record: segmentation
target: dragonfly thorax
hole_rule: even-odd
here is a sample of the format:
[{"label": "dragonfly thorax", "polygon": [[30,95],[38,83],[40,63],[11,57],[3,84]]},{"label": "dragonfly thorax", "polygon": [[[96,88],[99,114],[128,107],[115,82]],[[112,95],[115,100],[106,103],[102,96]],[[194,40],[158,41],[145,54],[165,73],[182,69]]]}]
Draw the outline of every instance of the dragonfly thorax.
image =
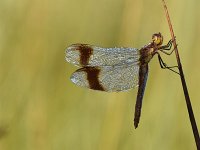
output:
[{"label": "dragonfly thorax", "polygon": [[158,46],[161,46],[163,42],[163,37],[160,32],[158,33],[156,33],[152,35],[152,39],[153,43],[154,43]]}]

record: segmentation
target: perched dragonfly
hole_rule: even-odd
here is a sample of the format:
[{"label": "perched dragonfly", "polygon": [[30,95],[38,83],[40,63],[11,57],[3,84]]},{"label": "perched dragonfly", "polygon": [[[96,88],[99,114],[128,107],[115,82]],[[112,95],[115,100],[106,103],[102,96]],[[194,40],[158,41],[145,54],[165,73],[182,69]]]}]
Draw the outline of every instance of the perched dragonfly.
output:
[{"label": "perched dragonfly", "polygon": [[169,69],[174,72],[180,74],[171,68],[175,67],[177,66],[168,67],[163,61],[159,53],[159,51],[169,55],[173,52],[173,50],[169,53],[165,50],[170,50],[172,46],[172,40],[169,41],[167,45],[162,45],[163,41],[163,37],[160,33],[156,33],[152,35],[152,41],[148,44],[139,49],[133,48],[126,48],[122,47],[118,48],[104,48],[92,45],[86,44],[73,44],[66,49],[66,60],[71,63],[77,66],[82,67],[74,72],[71,76],[71,81],[77,85],[82,87],[86,87],[95,90],[110,92],[126,91],[127,90],[138,86],[139,84],[135,108],[134,125],[136,129],[139,122],[141,112],[142,102],[143,97],[148,75],[148,64],[155,54],[157,54],[158,58],[161,68],[165,69]]}]

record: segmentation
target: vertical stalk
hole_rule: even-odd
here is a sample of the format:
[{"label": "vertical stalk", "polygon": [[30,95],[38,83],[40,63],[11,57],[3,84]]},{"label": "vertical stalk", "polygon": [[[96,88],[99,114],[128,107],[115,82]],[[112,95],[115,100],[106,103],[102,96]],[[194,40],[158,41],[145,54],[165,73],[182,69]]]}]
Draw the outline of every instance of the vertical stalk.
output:
[{"label": "vertical stalk", "polygon": [[174,34],[173,29],[169,15],[167,7],[164,0],[162,0],[165,12],[169,27],[172,39],[173,39],[173,44],[174,48],[177,61],[179,71],[181,79],[183,89],[184,93],[187,106],[187,108],[189,115],[190,120],[193,132],[194,137],[195,139],[197,150],[200,150],[200,139],[198,130],[195,119],[191,103],[187,87],[183,71],[181,61],[179,55],[177,46]]}]

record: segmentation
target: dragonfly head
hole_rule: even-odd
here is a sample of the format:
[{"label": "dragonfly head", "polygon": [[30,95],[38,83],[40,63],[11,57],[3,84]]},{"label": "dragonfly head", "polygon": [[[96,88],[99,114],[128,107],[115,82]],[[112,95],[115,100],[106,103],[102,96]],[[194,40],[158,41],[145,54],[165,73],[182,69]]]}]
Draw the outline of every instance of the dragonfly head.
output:
[{"label": "dragonfly head", "polygon": [[160,32],[158,33],[156,33],[152,35],[152,39],[153,43],[154,43],[159,46],[162,45],[163,41],[163,37]]}]

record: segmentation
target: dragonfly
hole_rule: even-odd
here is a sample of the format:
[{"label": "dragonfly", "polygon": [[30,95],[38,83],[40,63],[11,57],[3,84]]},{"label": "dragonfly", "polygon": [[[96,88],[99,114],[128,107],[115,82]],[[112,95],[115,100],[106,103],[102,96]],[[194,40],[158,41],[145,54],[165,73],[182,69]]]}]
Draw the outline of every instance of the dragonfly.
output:
[{"label": "dragonfly", "polygon": [[145,89],[148,75],[148,64],[155,54],[158,56],[159,63],[162,69],[168,69],[178,74],[180,74],[175,70],[173,68],[178,66],[173,66],[169,67],[163,60],[161,57],[160,52],[163,52],[164,54],[171,55],[174,50],[175,49],[171,50],[173,40],[171,40],[165,45],[163,45],[163,37],[160,32],[152,35],[152,41],[146,45],[139,49],[135,48],[118,47],[110,48],[104,48],[93,45],[87,44],[73,44],[66,48],[66,61],[80,67],[80,68],[73,73],[70,78],[73,83],[79,86],[84,87],[95,90],[103,91],[108,92],[113,92],[126,91],[132,88],[138,87],[138,90],[135,107],[134,122],[135,129],[137,128],[140,120],[142,104]]}]

